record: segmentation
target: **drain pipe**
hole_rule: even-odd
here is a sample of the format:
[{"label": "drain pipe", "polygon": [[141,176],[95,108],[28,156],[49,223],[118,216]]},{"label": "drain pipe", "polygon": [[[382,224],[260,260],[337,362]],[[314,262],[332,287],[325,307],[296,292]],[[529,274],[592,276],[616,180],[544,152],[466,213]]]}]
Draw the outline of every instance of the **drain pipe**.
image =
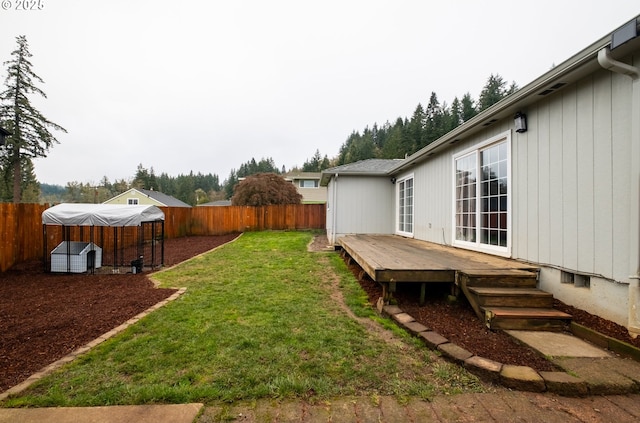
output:
[{"label": "drain pipe", "polygon": [[598,53],[598,64],[605,69],[618,73],[626,75],[631,77],[634,82],[640,78],[640,69],[636,67],[627,64],[613,59],[611,55],[610,49],[608,46],[601,49]]},{"label": "drain pipe", "polygon": [[[640,180],[640,175],[634,175],[630,191],[630,233],[634,235],[630,241],[631,262],[630,267],[631,272],[628,296],[629,305],[628,312],[628,330],[631,336],[636,337],[640,334],[640,190],[637,185]],[[629,76],[632,80],[631,119],[631,147],[632,169],[637,170],[640,166],[640,68],[612,59],[610,48],[606,46],[598,52],[598,62],[603,68],[613,72]]]},{"label": "drain pipe", "polygon": [[338,182],[338,178],[339,174],[335,173],[333,180],[334,180],[333,194],[332,203],[331,208],[332,206],[331,214],[332,218],[331,227],[331,235],[330,240],[331,244],[335,246],[337,240],[336,237],[337,221],[336,223],[337,215],[337,198]]}]

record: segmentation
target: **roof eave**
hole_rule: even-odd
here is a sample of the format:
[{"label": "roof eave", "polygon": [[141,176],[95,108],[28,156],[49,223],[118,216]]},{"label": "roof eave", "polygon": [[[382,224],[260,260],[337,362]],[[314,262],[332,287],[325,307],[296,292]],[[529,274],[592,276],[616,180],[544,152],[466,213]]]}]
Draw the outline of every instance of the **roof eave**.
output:
[{"label": "roof eave", "polygon": [[[396,174],[414,165],[447,148],[451,145],[484,129],[492,123],[513,115],[520,110],[540,100],[539,94],[560,82],[572,83],[600,67],[597,61],[598,52],[611,44],[612,32],[525,86],[446,134],[427,146],[418,151],[390,170],[388,174]],[[640,43],[640,36],[615,50],[616,56],[623,56]]]},{"label": "roof eave", "polygon": [[373,177],[371,176],[380,177],[385,177],[391,174],[389,171],[380,171],[376,172],[366,171],[347,171],[325,172],[323,171],[322,177],[320,181],[320,186],[327,186],[329,182],[333,177],[338,176],[360,176]]}]

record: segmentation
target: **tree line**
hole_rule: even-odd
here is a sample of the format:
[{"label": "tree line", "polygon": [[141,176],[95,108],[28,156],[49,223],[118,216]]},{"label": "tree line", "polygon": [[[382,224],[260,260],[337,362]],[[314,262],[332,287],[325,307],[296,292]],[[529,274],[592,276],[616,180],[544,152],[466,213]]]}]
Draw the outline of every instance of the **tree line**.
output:
[{"label": "tree line", "polygon": [[[221,182],[217,174],[190,173],[173,176],[163,173],[156,175],[152,167],[147,169],[140,163],[131,181],[119,180],[112,183],[106,176],[97,184],[70,182],[64,187],[38,183],[31,158],[46,157],[49,148],[58,142],[48,129],[66,132],[63,127],[50,121],[31,105],[29,97],[33,93],[47,98],[45,94],[36,84],[44,81],[32,71],[27,41],[24,36],[16,37],[18,48],[11,53],[14,58],[4,63],[8,69],[4,90],[0,92],[0,125],[10,132],[4,146],[0,146],[0,201],[27,202],[103,202],[131,188],[139,188],[159,191],[193,205],[231,198],[240,179],[259,173],[286,173],[285,166],[279,168],[272,158],[252,159],[231,170],[227,178]],[[331,159],[326,155],[322,156],[319,150],[300,167],[294,167],[289,171],[318,172],[331,167],[371,158],[401,159],[426,146],[518,89],[515,83],[508,84],[501,76],[491,74],[476,101],[468,93],[453,100],[450,106],[445,102],[441,103],[433,91],[425,108],[420,102],[410,118],[400,117],[380,125],[374,123],[360,131],[354,130],[341,146],[337,155]]]},{"label": "tree line", "polygon": [[392,124],[388,121],[380,126],[375,122],[371,127],[367,126],[362,132],[354,131],[342,145],[334,165],[341,165],[371,158],[396,159],[403,158],[416,152],[475,116],[507,96],[515,92],[518,88],[515,83],[508,84],[500,75],[490,75],[476,102],[468,92],[460,99],[454,98],[450,106],[439,101],[436,93],[432,92],[426,107],[419,103],[410,118],[398,117]]},{"label": "tree line", "polygon": [[[508,84],[500,75],[490,75],[476,102],[468,92],[459,100],[456,96],[450,106],[445,103],[440,104],[436,93],[432,92],[426,108],[419,102],[410,118],[398,117],[392,125],[389,121],[380,126],[376,123],[359,131],[352,132],[341,146],[337,156],[330,159],[326,154],[322,156],[319,149],[299,167],[294,167],[288,171],[317,172],[332,167],[372,158],[403,158],[419,150],[518,89],[515,83]],[[225,180],[221,181],[217,174],[190,173],[171,176],[166,173],[156,175],[153,168],[146,168],[140,163],[130,183],[122,179],[111,184],[106,175],[97,186],[89,183],[69,182],[63,191],[58,187],[43,184],[41,202],[103,202],[131,188],[139,188],[159,191],[172,196],[190,205],[196,205],[218,200],[231,199],[235,187],[242,178],[261,173],[287,174],[285,166],[278,167],[273,159],[269,157],[258,160],[253,158],[233,169]]]}]

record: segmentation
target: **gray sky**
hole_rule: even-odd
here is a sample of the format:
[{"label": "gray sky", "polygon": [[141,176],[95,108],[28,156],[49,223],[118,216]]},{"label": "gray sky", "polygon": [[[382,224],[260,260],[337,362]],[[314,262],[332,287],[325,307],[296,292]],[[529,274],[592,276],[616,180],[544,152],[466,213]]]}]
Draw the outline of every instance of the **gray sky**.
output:
[{"label": "gray sky", "polygon": [[[61,144],[54,145],[47,158],[34,161],[39,182],[63,185],[71,181],[96,184],[106,175],[110,181],[132,178],[139,163],[158,174],[215,173],[224,181],[232,169],[253,158],[272,157],[278,167],[300,166],[318,150],[333,158],[352,131],[410,116],[419,102],[426,105],[433,90],[447,104],[468,92],[476,100],[489,75],[498,74],[522,87],[640,13],[636,0],[563,0],[526,2],[479,0],[321,0],[136,1],[40,0],[42,10],[15,10],[19,3],[35,0],[0,0],[0,63],[10,59],[17,35],[27,35],[35,73],[44,79],[47,99],[32,97],[32,101],[46,117],[68,129],[68,134],[54,132]],[[4,65],[0,71],[1,81],[7,76]]]}]

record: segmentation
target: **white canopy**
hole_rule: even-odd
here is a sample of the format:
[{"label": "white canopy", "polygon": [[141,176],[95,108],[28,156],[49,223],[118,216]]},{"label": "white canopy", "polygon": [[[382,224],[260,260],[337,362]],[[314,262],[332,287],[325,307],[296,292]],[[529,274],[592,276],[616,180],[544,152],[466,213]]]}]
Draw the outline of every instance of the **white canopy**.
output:
[{"label": "white canopy", "polygon": [[85,226],[108,226],[112,227],[131,226],[139,226],[144,222],[151,222],[160,220],[164,220],[164,214],[157,206],[149,205],[128,205],[63,203],[50,208],[46,210],[42,213],[42,223],[46,225]]}]

